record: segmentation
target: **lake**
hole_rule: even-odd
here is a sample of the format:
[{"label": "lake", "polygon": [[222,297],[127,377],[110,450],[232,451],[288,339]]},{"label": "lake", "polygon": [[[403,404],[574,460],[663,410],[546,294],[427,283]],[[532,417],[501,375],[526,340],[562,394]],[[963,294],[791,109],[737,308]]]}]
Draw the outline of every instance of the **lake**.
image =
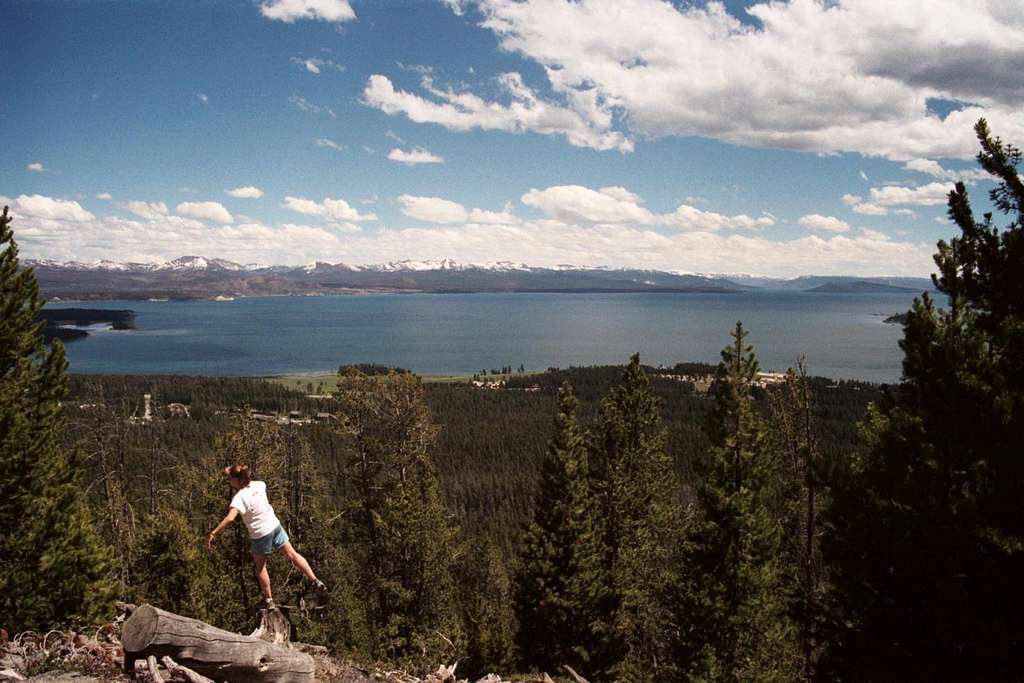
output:
[{"label": "lake", "polygon": [[405,367],[422,374],[466,374],[507,365],[533,370],[574,365],[622,364],[636,351],[644,364],[655,365],[687,361],[716,362],[736,321],[743,320],[764,370],[784,370],[804,354],[811,374],[883,382],[897,382],[901,373],[900,326],[882,323],[886,316],[908,309],[913,293],[861,294],[757,291],[731,294],[671,293],[599,294],[408,294],[352,296],[238,298],[233,301],[145,302],[141,301],[61,302],[49,307],[129,308],[137,312],[135,331],[101,330],[67,346],[72,372],[244,376],[292,374],[333,371],[341,364],[374,363]]}]

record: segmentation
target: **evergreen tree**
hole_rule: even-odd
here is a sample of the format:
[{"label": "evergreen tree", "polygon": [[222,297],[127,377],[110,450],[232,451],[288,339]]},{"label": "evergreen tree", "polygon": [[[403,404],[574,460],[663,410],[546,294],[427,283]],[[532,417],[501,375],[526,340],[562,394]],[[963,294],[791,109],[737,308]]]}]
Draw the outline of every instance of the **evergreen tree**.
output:
[{"label": "evergreen tree", "polygon": [[713,447],[699,492],[699,512],[688,540],[683,601],[687,622],[684,652],[689,661],[690,675],[699,679],[749,680],[791,680],[798,677],[797,629],[787,613],[789,603],[785,556],[785,512],[777,494],[780,462],[764,422],[750,395],[758,370],[758,361],[739,321],[732,335],[734,341],[723,350],[712,391],[714,403],[706,428]]},{"label": "evergreen tree", "polygon": [[373,378],[352,368],[338,374],[338,428],[347,441],[347,471],[354,493],[343,518],[342,538],[359,571],[355,590],[367,604],[370,654],[421,669],[463,654],[464,634],[456,600],[454,569],[462,551],[457,530],[443,504],[429,452],[437,433],[424,399],[421,380],[413,374],[392,372]]},{"label": "evergreen tree", "polygon": [[821,637],[826,591],[826,577],[821,555],[822,511],[827,499],[827,490],[822,483],[823,466],[814,413],[814,398],[804,363],[800,358],[796,367],[787,371],[784,383],[772,392],[772,430],[782,457],[781,475],[776,484],[786,539],[784,560],[788,573],[787,579],[794,588],[791,592],[790,614],[800,629],[799,639],[803,660],[803,679],[809,681],[815,679],[815,668],[824,644]]},{"label": "evergreen tree", "polygon": [[566,664],[580,668],[581,625],[586,618],[584,607],[572,590],[579,583],[573,579],[578,569],[577,553],[582,547],[588,510],[588,481],[586,444],[576,418],[576,401],[571,385],[566,382],[560,389],[554,436],[548,446],[548,454],[542,466],[540,488],[534,509],[534,516],[522,539],[519,570],[515,581],[515,605],[519,627],[517,642],[522,662],[527,670],[556,671]]},{"label": "evergreen tree", "polygon": [[91,621],[109,609],[113,593],[113,583],[107,579],[108,555],[95,530],[79,484],[83,464],[78,453],[62,450],[64,422],[60,402],[66,391],[66,359],[61,343],[55,340],[47,351],[38,317],[42,304],[33,270],[20,267],[7,206],[0,218],[0,419],[0,624],[13,632],[28,629],[44,631],[74,622]]},{"label": "evergreen tree", "polygon": [[475,550],[464,555],[459,575],[460,594],[467,633],[467,657],[464,665],[460,663],[460,671],[474,680],[490,672],[514,671],[516,620],[513,604],[513,582],[508,572],[508,563],[493,539],[488,536],[478,539],[472,546]]},{"label": "evergreen tree", "polygon": [[601,403],[600,421],[591,444],[591,491],[594,502],[590,527],[597,532],[592,542],[583,544],[588,552],[583,561],[594,575],[587,578],[586,594],[592,597],[596,617],[590,620],[594,656],[587,671],[596,676],[609,676],[626,681],[667,680],[676,676],[671,653],[676,626],[669,599],[677,579],[674,553],[680,530],[678,516],[678,487],[670,458],[665,451],[665,433],[650,382],[635,353],[625,371],[622,380]]},{"label": "evergreen tree", "polygon": [[963,182],[949,193],[949,216],[961,230],[959,237],[937,243],[935,286],[948,297],[949,309],[939,309],[927,293],[915,301],[904,326],[902,383],[872,407],[866,429],[867,447],[853,464],[850,482],[838,492],[832,522],[837,531],[826,549],[835,566],[844,612],[839,616],[853,628],[839,628],[834,638],[842,643],[829,660],[830,674],[857,681],[877,678],[1002,680],[1018,677],[1024,662],[1024,620],[1018,606],[1024,603],[1024,517],[1019,513],[1024,494],[1024,267],[1024,185],[1017,171],[1021,151],[991,136],[985,120],[974,126],[981,148],[977,161],[1000,182],[989,195],[995,207],[1012,218],[1005,230],[994,225],[991,212],[976,220]]}]

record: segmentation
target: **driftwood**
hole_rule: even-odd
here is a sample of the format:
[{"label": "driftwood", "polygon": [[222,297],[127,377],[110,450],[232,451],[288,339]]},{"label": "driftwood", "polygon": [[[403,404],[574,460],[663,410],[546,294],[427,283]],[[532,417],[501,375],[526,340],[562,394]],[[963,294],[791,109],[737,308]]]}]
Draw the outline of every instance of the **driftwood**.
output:
[{"label": "driftwood", "polygon": [[216,681],[242,682],[251,681],[269,681],[284,683],[303,683],[314,681],[315,668],[312,656],[253,635],[241,635],[216,628],[201,621],[174,614],[146,604],[135,609],[123,625],[122,634],[126,671],[133,671],[135,660],[153,656],[165,656],[195,672]]}]

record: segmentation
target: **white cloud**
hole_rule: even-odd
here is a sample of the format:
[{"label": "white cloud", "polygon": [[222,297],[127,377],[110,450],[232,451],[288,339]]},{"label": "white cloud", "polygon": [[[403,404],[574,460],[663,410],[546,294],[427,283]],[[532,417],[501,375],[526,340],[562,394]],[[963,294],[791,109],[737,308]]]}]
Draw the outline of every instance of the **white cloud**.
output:
[{"label": "white cloud", "polygon": [[552,267],[561,264],[642,268],[719,273],[739,272],[788,277],[809,273],[859,275],[925,275],[933,270],[933,245],[894,241],[869,230],[851,238],[845,234],[822,237],[813,234],[798,239],[776,240],[757,234],[722,234],[705,230],[665,233],[643,226],[623,224],[567,224],[556,220],[477,222],[424,227],[361,231],[343,221],[321,227],[288,223],[272,226],[251,222],[215,226],[180,216],[163,216],[153,220],[127,219],[115,216],[94,217],[71,201],[36,202],[39,218],[19,208],[15,228],[24,257],[87,261],[107,258],[128,261],[161,261],[182,255],[185,244],[188,252],[243,262],[295,264],[319,260],[357,264],[395,260],[452,258],[469,263],[508,260]]},{"label": "white cloud", "polygon": [[23,215],[41,219],[60,221],[82,222],[95,219],[93,215],[82,207],[76,201],[60,199],[37,194],[29,195],[19,195],[13,202],[8,201],[13,212],[19,216]]},{"label": "white cloud", "polygon": [[864,238],[874,240],[890,240],[889,236],[879,231],[867,228],[863,228],[859,231]]},{"label": "white cloud", "polygon": [[157,220],[168,214],[168,208],[166,204],[162,202],[149,202],[133,200],[119,203],[118,206],[140,217],[151,220]]},{"label": "white cloud", "polygon": [[464,0],[442,0],[443,3],[449,7],[454,14],[458,16],[462,16],[465,10],[463,4]]},{"label": "white cloud", "polygon": [[317,215],[334,221],[355,222],[377,220],[377,216],[372,213],[361,215],[357,209],[349,205],[347,201],[340,199],[325,198],[322,202],[298,197],[286,196],[281,207],[307,215]]},{"label": "white cloud", "polygon": [[256,199],[263,196],[263,191],[254,186],[245,186],[243,187],[239,187],[229,190],[225,190],[225,193],[233,197],[238,198]]},{"label": "white cloud", "polygon": [[181,203],[174,209],[178,214],[222,224],[227,224],[232,223],[234,219],[225,207],[218,202],[208,201],[203,202],[187,202]]},{"label": "white cloud", "polygon": [[821,231],[841,233],[849,231],[850,227],[848,223],[832,216],[826,216],[818,214],[811,214],[800,217],[798,223],[802,226],[815,231]]},{"label": "white cloud", "polygon": [[725,229],[758,229],[774,225],[775,221],[771,216],[765,215],[753,218],[745,214],[741,214],[730,216],[708,211],[704,211],[695,207],[683,204],[678,207],[673,213],[664,217],[664,223],[684,230],[701,231],[715,231]]},{"label": "white cloud", "polygon": [[870,199],[872,203],[881,206],[908,205],[916,205],[923,206],[945,204],[947,200],[947,195],[953,188],[950,183],[934,182],[926,185],[914,187],[907,187],[896,185],[890,185],[870,189]]},{"label": "white cloud", "polygon": [[296,93],[289,97],[289,101],[302,111],[318,114],[325,114],[329,116],[333,119],[337,118],[336,113],[329,107],[317,105],[304,98]]},{"label": "white cloud", "polygon": [[371,75],[363,92],[364,102],[391,115],[403,113],[411,120],[420,123],[435,123],[452,130],[464,131],[473,129],[496,130],[517,133],[530,132],[553,135],[564,135],[570,144],[580,147],[628,152],[633,150],[633,142],[619,132],[611,130],[611,117],[587,118],[575,110],[542,100],[523,81],[519,73],[504,73],[498,79],[498,85],[509,100],[507,104],[485,100],[471,93],[437,88],[429,75],[422,78],[421,86],[433,99],[396,89],[387,77],[377,74]]},{"label": "white cloud", "polygon": [[[737,144],[823,152],[856,152],[902,160],[918,158],[971,158],[977,149],[970,125],[982,115],[1008,139],[1024,139],[1024,114],[1019,105],[1024,96],[1024,16],[1009,3],[932,0],[928,2],[762,2],[745,8],[760,24],[754,28],[729,14],[722,3],[670,3],[663,0],[632,0],[625,9],[621,0],[592,0],[572,3],[541,0],[479,0],[484,26],[496,34],[503,48],[540,64],[555,94],[588,125],[609,134],[613,115],[636,136],[697,135]],[[930,98],[967,103],[943,118],[928,110]],[[412,109],[422,103],[394,103],[395,107]],[[487,112],[468,109],[473,116],[485,120]]]},{"label": "white cloud", "polygon": [[106,200],[108,201],[113,199],[112,195],[108,192],[101,192],[94,197],[99,200]]},{"label": "white cloud", "polygon": [[210,98],[206,94],[199,92],[195,93],[195,95],[198,100],[204,105],[208,104]]},{"label": "white cloud", "polygon": [[757,229],[773,225],[775,221],[772,217],[765,215],[755,218],[742,214],[731,216],[703,210],[684,204],[679,206],[670,214],[656,214],[643,207],[639,196],[622,187],[605,187],[597,191],[578,185],[551,186],[543,190],[532,189],[521,197],[521,201],[525,204],[539,209],[549,216],[564,223],[595,224],[630,224],[671,226],[682,230],[711,231],[726,229]]},{"label": "white cloud", "polygon": [[605,187],[599,188],[598,192],[618,200],[638,204],[642,203],[641,197],[621,186],[609,186]]},{"label": "white cloud", "polygon": [[954,181],[962,180],[968,183],[991,178],[985,171],[976,168],[959,170],[944,168],[938,161],[927,159],[913,159],[904,164],[903,169],[921,173],[936,177]]},{"label": "white cloud", "polygon": [[859,175],[863,181],[868,182],[869,182],[869,178],[867,174],[862,170],[859,173]]},{"label": "white cloud", "polygon": [[521,201],[525,204],[539,209],[549,216],[565,223],[635,223],[648,224],[655,221],[652,213],[638,204],[636,196],[621,188],[614,188],[612,193],[597,191],[578,185],[550,186],[543,190],[532,189],[521,197]]},{"label": "white cloud", "polygon": [[264,0],[260,6],[260,11],[263,16],[269,19],[290,23],[300,20],[321,20],[329,22],[343,22],[353,20],[356,16],[347,0]]},{"label": "white cloud", "polygon": [[321,74],[323,69],[332,69],[338,71],[344,71],[344,66],[328,59],[295,57],[291,57],[289,61],[300,66],[310,73],[317,75]]},{"label": "white cloud", "polygon": [[344,151],[344,146],[330,139],[324,138],[318,138],[314,141],[317,146],[322,147],[333,149],[337,151]]},{"label": "white cloud", "polygon": [[864,215],[879,216],[888,215],[889,211],[887,207],[882,206],[869,202],[860,202],[851,206],[852,210],[856,213]]},{"label": "white cloud", "polygon": [[477,224],[510,225],[518,224],[522,221],[507,209],[501,212],[496,212],[474,208],[469,212],[469,222]]},{"label": "white cloud", "polygon": [[410,217],[424,221],[443,224],[464,222],[468,219],[469,215],[465,207],[459,203],[437,197],[426,197],[403,194],[397,198],[402,205],[402,213]]},{"label": "white cloud", "polygon": [[44,165],[40,162],[34,162],[28,164],[26,168],[28,171],[41,173],[45,171]]},{"label": "white cloud", "polygon": [[387,159],[411,166],[422,164],[434,164],[443,163],[444,158],[434,154],[423,148],[417,148],[407,151],[397,148],[393,148],[387,155]]}]

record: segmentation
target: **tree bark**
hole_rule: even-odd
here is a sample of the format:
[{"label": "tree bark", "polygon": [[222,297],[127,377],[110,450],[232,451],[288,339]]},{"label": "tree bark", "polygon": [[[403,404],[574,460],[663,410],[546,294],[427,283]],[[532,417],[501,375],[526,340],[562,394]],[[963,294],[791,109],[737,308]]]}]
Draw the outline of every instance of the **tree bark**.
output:
[{"label": "tree bark", "polygon": [[172,657],[176,662],[216,681],[242,682],[249,681],[269,681],[284,683],[304,683],[314,681],[315,667],[312,657],[299,651],[254,637],[224,631],[198,620],[180,616],[146,604],[138,607],[124,624],[122,634],[126,669],[131,670],[136,659],[145,658],[151,655]]}]

